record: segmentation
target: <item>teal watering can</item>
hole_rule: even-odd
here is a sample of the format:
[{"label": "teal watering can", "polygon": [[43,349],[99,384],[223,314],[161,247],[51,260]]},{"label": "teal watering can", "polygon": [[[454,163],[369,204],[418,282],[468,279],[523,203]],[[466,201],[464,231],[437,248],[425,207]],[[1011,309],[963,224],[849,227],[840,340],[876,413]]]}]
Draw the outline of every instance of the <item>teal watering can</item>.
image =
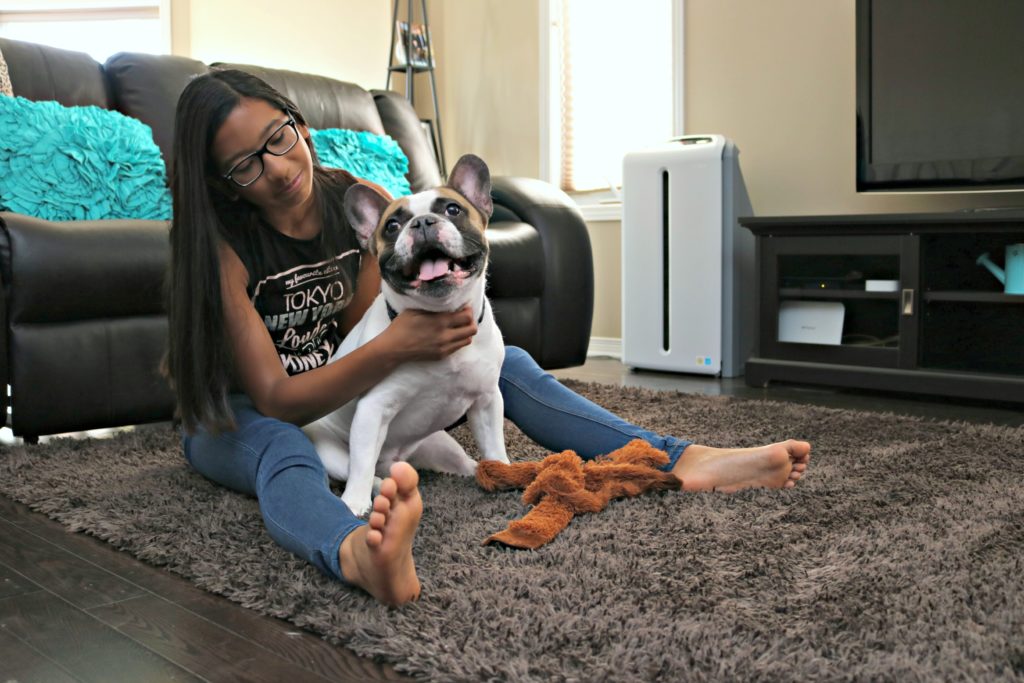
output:
[{"label": "teal watering can", "polygon": [[976,262],[979,265],[984,265],[1004,286],[1005,293],[1012,294],[1024,295],[1024,243],[1019,243],[1006,246],[1005,270],[992,262],[987,252],[979,256]]}]

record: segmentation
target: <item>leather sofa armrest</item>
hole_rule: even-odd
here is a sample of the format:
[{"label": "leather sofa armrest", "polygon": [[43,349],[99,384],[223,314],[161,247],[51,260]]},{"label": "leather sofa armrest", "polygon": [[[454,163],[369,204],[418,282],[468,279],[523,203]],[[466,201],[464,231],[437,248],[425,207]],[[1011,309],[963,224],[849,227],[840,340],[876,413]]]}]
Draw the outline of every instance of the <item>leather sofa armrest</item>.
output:
[{"label": "leather sofa armrest", "polygon": [[535,179],[516,177],[493,177],[492,182],[492,196],[495,207],[493,221],[516,220],[533,226],[540,235],[544,256],[544,290],[541,300],[541,357],[535,359],[543,368],[555,368],[579,365],[585,362],[593,318],[594,290],[593,256],[587,227],[575,205],[565,193],[548,183]]}]

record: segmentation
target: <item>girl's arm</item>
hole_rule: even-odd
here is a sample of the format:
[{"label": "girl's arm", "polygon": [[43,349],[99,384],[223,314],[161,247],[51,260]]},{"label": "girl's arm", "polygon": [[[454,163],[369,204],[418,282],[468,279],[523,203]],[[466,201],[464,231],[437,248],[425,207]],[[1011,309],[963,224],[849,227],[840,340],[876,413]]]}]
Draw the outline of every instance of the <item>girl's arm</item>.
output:
[{"label": "girl's arm", "polygon": [[[220,248],[221,284],[225,321],[234,359],[235,376],[260,413],[302,426],[317,419],[364,393],[390,374],[399,365],[406,361],[440,359],[469,344],[478,329],[470,308],[451,313],[428,313],[420,311],[403,311],[384,332],[351,353],[325,366],[292,376],[286,373],[266,327],[252,304],[246,291],[248,274],[237,254],[226,244]],[[354,325],[378,291],[370,284],[376,276],[376,262],[371,258],[364,258],[356,292],[361,292],[349,307],[354,309],[351,321],[346,314],[345,325]]]},{"label": "girl's arm", "polygon": [[381,288],[381,279],[378,262],[372,255],[362,252],[355,290],[355,295],[350,303],[341,313],[341,331],[344,338],[359,321],[378,295]]}]

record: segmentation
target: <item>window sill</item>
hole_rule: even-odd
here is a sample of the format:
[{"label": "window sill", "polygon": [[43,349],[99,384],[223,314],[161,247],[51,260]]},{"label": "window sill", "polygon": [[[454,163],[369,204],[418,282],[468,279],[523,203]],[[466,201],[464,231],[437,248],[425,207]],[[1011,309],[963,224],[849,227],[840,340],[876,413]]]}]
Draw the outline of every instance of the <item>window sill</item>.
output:
[{"label": "window sill", "polygon": [[622,222],[622,210],[621,195],[618,191],[614,193],[610,190],[600,190],[588,192],[568,192],[569,196],[574,203],[586,222]]},{"label": "window sill", "polygon": [[605,222],[614,221],[621,222],[622,218],[622,206],[621,202],[615,202],[599,203],[589,202],[585,203],[577,202],[577,206],[584,220],[588,222]]}]

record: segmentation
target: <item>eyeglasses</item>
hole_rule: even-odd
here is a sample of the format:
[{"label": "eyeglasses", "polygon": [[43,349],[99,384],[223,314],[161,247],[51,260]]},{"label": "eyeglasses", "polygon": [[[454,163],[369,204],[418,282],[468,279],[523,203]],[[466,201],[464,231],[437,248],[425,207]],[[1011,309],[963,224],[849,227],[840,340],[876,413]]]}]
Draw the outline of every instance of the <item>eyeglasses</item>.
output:
[{"label": "eyeglasses", "polygon": [[263,155],[268,153],[275,156],[282,156],[286,154],[294,147],[298,140],[298,135],[295,120],[289,116],[289,119],[276,129],[268,138],[261,149],[244,157],[233,166],[223,177],[241,187],[245,187],[255,182],[264,172]]}]

